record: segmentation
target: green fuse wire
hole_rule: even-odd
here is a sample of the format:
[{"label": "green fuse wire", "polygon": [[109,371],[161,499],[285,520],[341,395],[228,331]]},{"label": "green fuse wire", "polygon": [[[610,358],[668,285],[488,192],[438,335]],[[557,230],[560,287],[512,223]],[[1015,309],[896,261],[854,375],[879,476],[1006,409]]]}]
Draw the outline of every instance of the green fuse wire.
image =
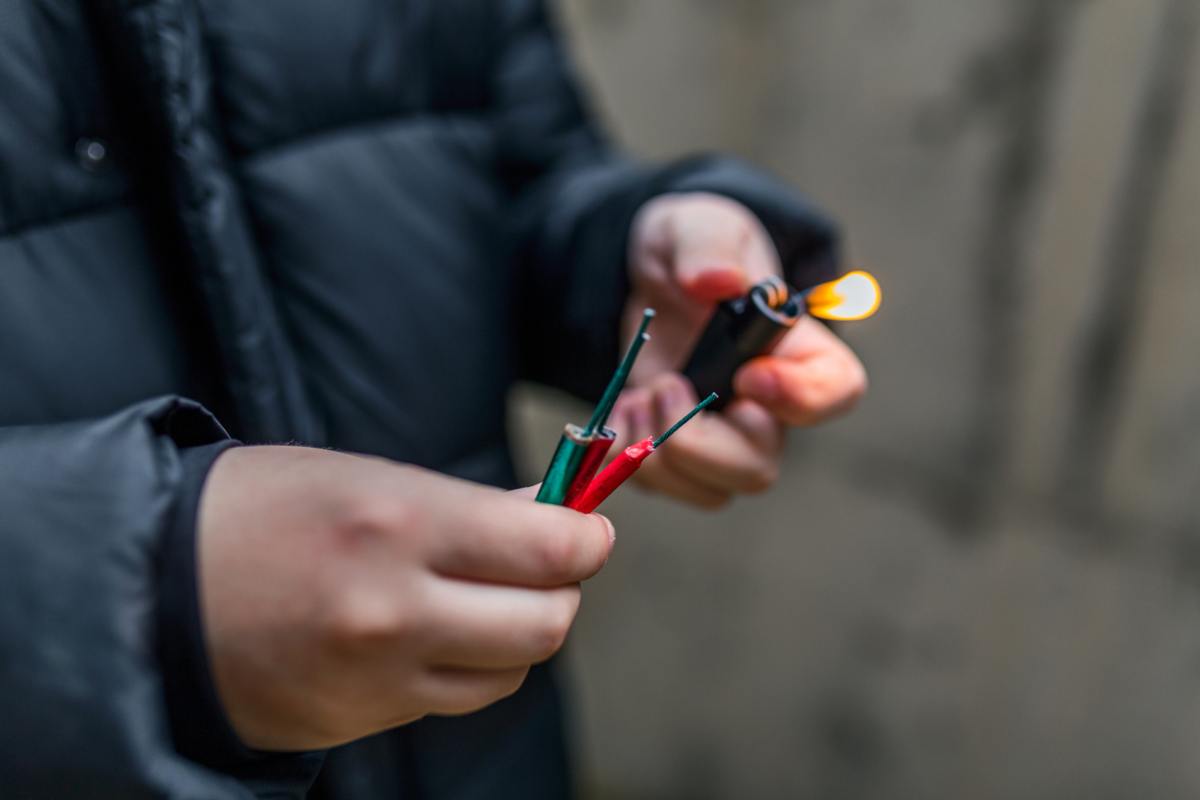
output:
[{"label": "green fuse wire", "polygon": [[646,330],[655,313],[653,309],[646,309],[638,330],[625,355],[609,382],[586,427],[582,429],[574,425],[567,424],[544,476],[536,500],[543,503],[558,505],[563,504],[590,447],[601,441],[611,442],[615,437],[615,433],[604,426],[637,358],[642,347],[649,338]]}]

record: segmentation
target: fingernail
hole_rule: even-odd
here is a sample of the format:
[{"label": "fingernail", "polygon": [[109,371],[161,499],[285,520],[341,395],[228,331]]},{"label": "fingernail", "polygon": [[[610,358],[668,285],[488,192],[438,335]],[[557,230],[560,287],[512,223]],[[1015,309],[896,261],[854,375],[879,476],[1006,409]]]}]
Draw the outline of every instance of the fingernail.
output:
[{"label": "fingernail", "polygon": [[615,528],[611,520],[604,515],[600,514],[596,515],[607,525],[610,547],[615,544]]},{"label": "fingernail", "polygon": [[771,402],[776,400],[780,393],[780,386],[778,378],[773,370],[762,368],[746,370],[739,378],[738,383],[739,392],[763,402]]}]

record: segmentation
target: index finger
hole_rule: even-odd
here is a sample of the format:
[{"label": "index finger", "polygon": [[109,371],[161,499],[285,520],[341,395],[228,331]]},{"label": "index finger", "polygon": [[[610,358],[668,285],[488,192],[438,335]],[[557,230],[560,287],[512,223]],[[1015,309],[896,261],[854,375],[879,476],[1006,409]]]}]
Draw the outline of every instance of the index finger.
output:
[{"label": "index finger", "polygon": [[520,586],[551,587],[577,583],[590,578],[600,570],[608,559],[615,536],[611,521],[598,514],[583,514],[566,508],[537,503],[518,494],[495,493],[475,498],[472,507],[461,509],[435,544],[430,555],[430,566],[445,576]]},{"label": "index finger", "polygon": [[821,323],[809,317],[802,317],[771,354],[754,359],[739,369],[734,379],[737,395],[752,399],[766,407],[781,420],[790,425],[811,425],[831,418],[851,408],[867,390],[867,379],[864,367],[851,348]]}]

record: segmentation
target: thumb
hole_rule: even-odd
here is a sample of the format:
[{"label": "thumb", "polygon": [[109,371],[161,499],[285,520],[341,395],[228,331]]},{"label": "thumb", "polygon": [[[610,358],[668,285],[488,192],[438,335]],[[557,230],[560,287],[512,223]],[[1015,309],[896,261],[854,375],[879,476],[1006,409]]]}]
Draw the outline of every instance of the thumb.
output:
[{"label": "thumb", "polygon": [[707,303],[720,301],[744,294],[749,289],[750,281],[744,266],[744,243],[732,221],[725,218],[711,220],[718,224],[696,224],[702,221],[698,216],[678,219],[672,262],[673,274],[680,288],[694,300]]},{"label": "thumb", "polygon": [[673,220],[673,273],[681,289],[693,299],[703,302],[715,302],[744,294],[753,283],[780,272],[777,255],[766,231],[752,213],[736,202],[718,196],[703,196],[677,208]]}]

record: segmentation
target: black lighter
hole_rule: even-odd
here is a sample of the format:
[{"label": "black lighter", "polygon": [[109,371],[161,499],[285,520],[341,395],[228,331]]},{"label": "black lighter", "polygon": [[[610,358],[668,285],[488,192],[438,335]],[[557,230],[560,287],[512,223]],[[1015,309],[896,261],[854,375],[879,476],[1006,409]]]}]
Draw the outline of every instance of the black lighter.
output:
[{"label": "black lighter", "polygon": [[756,284],[745,296],[719,304],[682,372],[692,383],[698,397],[715,391],[720,397],[713,405],[714,410],[722,408],[733,398],[733,378],[738,369],[749,360],[772,350],[805,312],[803,299],[786,284],[782,278],[774,277]]}]

